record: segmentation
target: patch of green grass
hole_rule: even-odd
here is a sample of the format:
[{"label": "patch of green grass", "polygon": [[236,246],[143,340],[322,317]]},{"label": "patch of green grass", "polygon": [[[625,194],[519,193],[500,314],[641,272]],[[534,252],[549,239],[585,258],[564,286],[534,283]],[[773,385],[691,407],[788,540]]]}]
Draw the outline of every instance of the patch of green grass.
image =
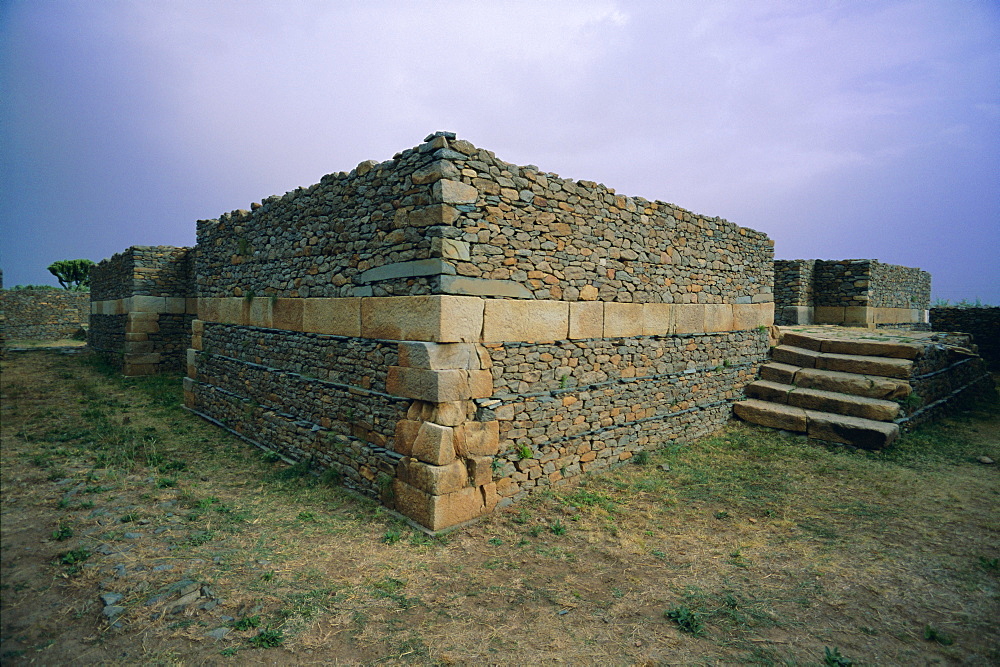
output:
[{"label": "patch of green grass", "polygon": [[281,646],[285,639],[283,633],[280,629],[268,628],[261,631],[249,640],[250,644],[257,648],[269,648]]},{"label": "patch of green grass", "polygon": [[675,622],[682,631],[697,636],[702,636],[704,633],[704,624],[701,615],[685,606],[680,606],[664,612],[664,617]]},{"label": "patch of green grass", "polygon": [[52,539],[59,541],[63,541],[73,537],[74,533],[73,529],[68,523],[61,522],[56,530],[52,534]]},{"label": "patch of green grass", "polygon": [[233,624],[233,628],[239,631],[243,631],[256,628],[260,626],[262,621],[259,615],[253,615],[241,619]]},{"label": "patch of green grass", "polygon": [[945,646],[949,646],[955,643],[951,635],[947,634],[931,625],[927,624],[924,630],[924,638],[929,641],[933,641]]}]

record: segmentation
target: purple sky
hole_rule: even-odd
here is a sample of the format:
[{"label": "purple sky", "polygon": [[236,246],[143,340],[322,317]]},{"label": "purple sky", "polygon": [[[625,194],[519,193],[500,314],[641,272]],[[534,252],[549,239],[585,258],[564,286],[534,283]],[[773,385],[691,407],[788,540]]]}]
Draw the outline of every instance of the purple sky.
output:
[{"label": "purple sky", "polygon": [[510,162],[535,165],[568,178],[600,181],[624,194],[659,199],[766,232],[776,243],[777,258],[872,258],[931,271],[935,298],[976,299],[1000,306],[1000,5],[994,0],[771,2],[760,0],[501,2],[182,0],[3,0],[0,5],[0,261],[5,285],[56,282],[44,268],[54,260],[82,257],[99,260],[132,245],[193,245],[196,222],[352,168],[365,159],[385,160],[437,130],[450,130]]}]

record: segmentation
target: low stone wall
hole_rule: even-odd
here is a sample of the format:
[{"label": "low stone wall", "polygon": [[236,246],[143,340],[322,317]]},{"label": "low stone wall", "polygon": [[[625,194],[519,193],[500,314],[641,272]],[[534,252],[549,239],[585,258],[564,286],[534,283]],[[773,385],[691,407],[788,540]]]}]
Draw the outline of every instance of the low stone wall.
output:
[{"label": "low stone wall", "polygon": [[1000,371],[1000,307],[935,307],[930,310],[930,324],[933,331],[955,331],[971,334],[973,343],[977,346],[978,352],[992,371]]},{"label": "low stone wall", "polygon": [[876,260],[856,259],[852,260],[776,260],[775,265],[776,320],[780,325],[829,324],[875,328],[927,329],[927,312],[930,300],[931,274],[919,269],[881,263]]},{"label": "low stone wall", "polygon": [[5,319],[4,333],[6,340],[56,340],[70,338],[78,333],[88,325],[90,292],[84,291],[54,289],[52,290],[0,290],[0,298]]},{"label": "low stone wall", "polygon": [[196,315],[197,301],[194,297],[191,249],[165,246],[135,246],[97,264],[91,271],[91,291],[89,345],[107,360],[120,368],[125,375],[148,375],[163,372],[179,372],[184,369],[187,349],[190,344],[190,326]]}]

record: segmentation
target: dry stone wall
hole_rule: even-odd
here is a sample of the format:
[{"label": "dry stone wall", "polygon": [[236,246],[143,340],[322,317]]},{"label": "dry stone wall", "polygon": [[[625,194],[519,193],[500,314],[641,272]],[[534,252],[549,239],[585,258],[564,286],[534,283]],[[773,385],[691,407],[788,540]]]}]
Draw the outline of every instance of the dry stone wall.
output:
[{"label": "dry stone wall", "polygon": [[1000,307],[935,307],[930,310],[930,324],[933,331],[952,332],[963,332],[971,335],[973,343],[989,368],[995,371],[1000,370]]},{"label": "dry stone wall", "polygon": [[147,375],[162,372],[180,372],[185,368],[187,350],[190,344],[190,328],[197,306],[193,282],[191,249],[168,246],[134,246],[96,265],[91,272],[91,292],[89,345],[112,363],[121,368],[126,375]]},{"label": "dry stone wall", "polygon": [[849,260],[779,260],[775,262],[776,321],[783,325],[820,323],[883,328],[926,328],[930,296],[931,274],[919,269],[888,264],[868,259]]},{"label": "dry stone wall", "polygon": [[82,291],[54,289],[50,290],[4,290],[0,291],[1,307],[5,317],[4,333],[6,340],[55,340],[71,338],[88,326],[88,320],[90,293]]}]

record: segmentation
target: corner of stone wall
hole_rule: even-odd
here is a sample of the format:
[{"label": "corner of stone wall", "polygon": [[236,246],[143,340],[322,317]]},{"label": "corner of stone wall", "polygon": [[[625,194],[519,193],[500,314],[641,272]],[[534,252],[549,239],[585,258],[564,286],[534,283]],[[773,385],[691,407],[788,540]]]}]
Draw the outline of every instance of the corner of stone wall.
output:
[{"label": "corner of stone wall", "polygon": [[499,500],[492,469],[499,447],[499,421],[476,421],[477,410],[473,399],[488,398],[493,392],[490,358],[485,349],[474,343],[400,342],[398,366],[390,366],[387,380],[387,393],[413,399],[405,418],[397,423],[394,449],[404,457],[397,467],[393,488],[395,509],[420,524],[434,531],[458,525],[492,512]]}]

